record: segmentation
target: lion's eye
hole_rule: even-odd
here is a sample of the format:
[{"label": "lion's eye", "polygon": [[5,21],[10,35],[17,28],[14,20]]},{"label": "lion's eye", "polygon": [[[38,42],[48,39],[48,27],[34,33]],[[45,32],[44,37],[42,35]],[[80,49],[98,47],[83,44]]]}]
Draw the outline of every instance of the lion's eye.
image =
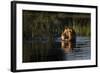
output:
[{"label": "lion's eye", "polygon": [[70,29],[69,32],[72,32]]}]

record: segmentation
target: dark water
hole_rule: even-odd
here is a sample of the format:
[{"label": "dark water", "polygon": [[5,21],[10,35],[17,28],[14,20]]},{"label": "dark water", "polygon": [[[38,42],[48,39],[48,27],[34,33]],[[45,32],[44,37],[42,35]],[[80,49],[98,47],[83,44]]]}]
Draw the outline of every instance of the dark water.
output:
[{"label": "dark water", "polygon": [[91,55],[90,40],[88,37],[77,37],[76,39],[76,43],[70,42],[61,41],[61,40],[62,39],[58,38],[53,39],[55,40],[49,41],[46,39],[39,40],[39,39],[28,41],[24,41],[23,46],[23,62],[43,62],[47,61],[45,62],[50,61],[61,61],[76,60],[85,60],[90,59]]}]

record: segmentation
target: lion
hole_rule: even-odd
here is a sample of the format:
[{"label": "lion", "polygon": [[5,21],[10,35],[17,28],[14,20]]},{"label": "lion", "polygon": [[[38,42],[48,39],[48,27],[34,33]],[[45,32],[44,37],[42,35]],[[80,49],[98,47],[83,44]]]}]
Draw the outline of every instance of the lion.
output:
[{"label": "lion", "polygon": [[61,44],[61,46],[64,50],[66,53],[72,51],[75,46],[76,42],[76,34],[73,28],[65,27],[64,31],[61,35],[61,41],[62,39]]},{"label": "lion", "polygon": [[76,40],[76,34],[74,29],[69,27],[65,27],[65,28],[61,35],[61,40],[64,41],[68,41],[75,42]]}]

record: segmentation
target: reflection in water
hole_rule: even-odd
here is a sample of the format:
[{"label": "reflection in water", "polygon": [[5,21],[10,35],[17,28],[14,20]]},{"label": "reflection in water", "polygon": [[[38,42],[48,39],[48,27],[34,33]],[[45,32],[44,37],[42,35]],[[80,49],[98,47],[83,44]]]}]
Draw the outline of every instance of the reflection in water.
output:
[{"label": "reflection in water", "polygon": [[61,41],[61,48],[65,50],[64,51],[65,53],[72,52],[72,51],[74,47],[74,45],[72,41]]},{"label": "reflection in water", "polygon": [[[25,57],[23,58],[23,62],[45,62],[45,61],[61,61],[61,60],[64,60],[64,56],[65,54],[64,54],[64,51],[60,48],[61,46],[60,46],[61,43],[58,43],[56,42],[55,43],[50,41],[49,42],[43,43],[43,42],[37,42],[38,43],[34,42],[34,43],[32,43],[32,47],[30,47],[31,50],[30,53],[28,54],[28,56],[25,56],[25,54],[26,52],[24,51],[23,56]],[[28,52],[29,48],[27,49],[27,52]],[[24,49],[27,47],[24,47]],[[26,45],[25,45],[26,46]]]},{"label": "reflection in water", "polygon": [[90,39],[86,37],[77,37],[77,39],[76,43],[75,43],[68,41],[62,41],[59,39],[57,39],[53,41],[44,42],[40,41],[42,42],[37,42],[31,41],[33,42],[25,41],[23,43],[23,62],[40,62],[55,61],[62,61],[67,60],[65,61],[70,60],[83,60],[90,59],[91,57],[91,52],[90,43]]}]

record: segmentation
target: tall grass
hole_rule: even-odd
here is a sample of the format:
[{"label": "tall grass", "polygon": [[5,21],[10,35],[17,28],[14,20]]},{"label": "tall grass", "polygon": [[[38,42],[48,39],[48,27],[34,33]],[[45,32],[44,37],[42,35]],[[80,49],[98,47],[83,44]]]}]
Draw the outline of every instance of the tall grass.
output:
[{"label": "tall grass", "polygon": [[24,37],[30,37],[28,36],[36,37],[40,36],[41,37],[47,36],[45,37],[51,37],[49,38],[56,36],[60,36],[61,34],[64,30],[65,26],[70,27],[72,27],[75,31],[78,36],[90,36],[91,34],[91,30],[90,26],[91,28],[90,18],[90,14],[84,13],[66,13],[48,12],[32,11],[25,11],[24,9],[23,14],[23,33]]}]

